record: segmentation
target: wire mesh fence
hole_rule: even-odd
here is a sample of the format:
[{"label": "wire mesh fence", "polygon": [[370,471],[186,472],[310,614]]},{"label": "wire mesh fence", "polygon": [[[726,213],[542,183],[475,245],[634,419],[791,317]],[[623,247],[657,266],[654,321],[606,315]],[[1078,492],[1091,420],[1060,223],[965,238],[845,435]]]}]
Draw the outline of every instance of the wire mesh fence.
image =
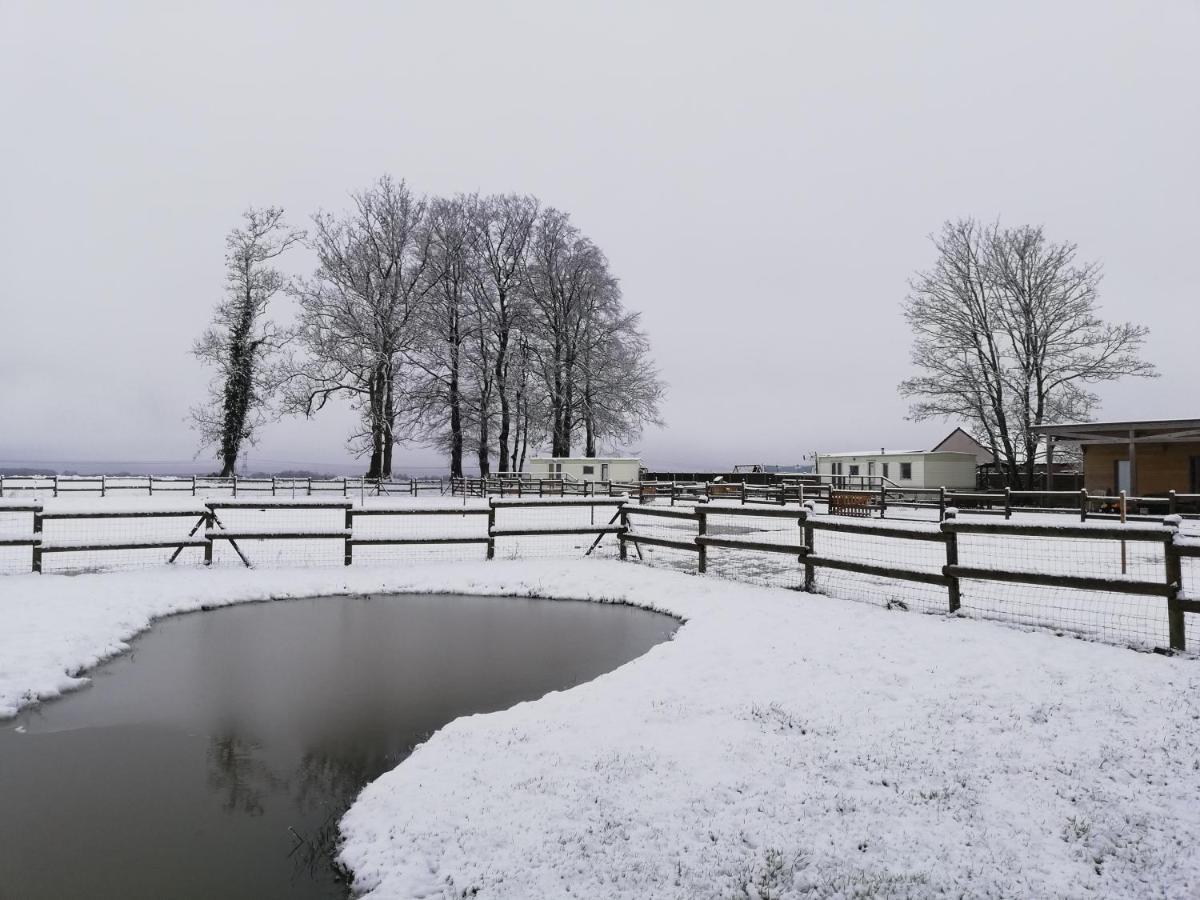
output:
[{"label": "wire mesh fence", "polygon": [[[1117,525],[1110,522],[1048,521],[1046,515],[1025,523],[979,517],[960,523],[954,511],[947,522],[889,522],[815,514],[811,506],[803,519],[795,509],[763,512],[736,506],[715,504],[666,519],[652,508],[628,509],[626,543],[641,550],[628,557],[655,565],[770,586],[804,590],[895,608],[977,617],[1146,648],[1196,646],[1200,616],[1188,614],[1174,631],[1170,625],[1172,596],[1200,598],[1200,539],[1177,538],[1174,523]],[[1172,577],[1169,562],[1176,546],[1195,544],[1197,557],[1182,556],[1180,576]],[[698,557],[673,548],[690,537],[708,547]]]},{"label": "wire mesh fence", "polygon": [[201,499],[163,497],[100,504],[62,498],[46,506],[32,500],[0,499],[0,572],[74,572],[172,565],[234,567],[386,565],[445,560],[618,557],[672,570],[795,590],[806,590],[889,607],[990,619],[1141,647],[1200,648],[1200,534],[1178,535],[1174,524],[1049,521],[1044,515],[1036,524],[984,517],[906,522],[826,515],[807,508],[727,502],[646,504],[609,497],[348,497],[315,493],[282,498],[277,494]]},{"label": "wire mesh fence", "polygon": [[273,476],[175,476],[129,475],[61,476],[57,475],[0,475],[0,499],[24,498],[35,499],[189,496],[203,499],[250,497],[285,497],[293,499],[312,496],[375,497],[446,495],[450,489],[450,481],[439,478],[370,478],[362,476],[327,478]]}]

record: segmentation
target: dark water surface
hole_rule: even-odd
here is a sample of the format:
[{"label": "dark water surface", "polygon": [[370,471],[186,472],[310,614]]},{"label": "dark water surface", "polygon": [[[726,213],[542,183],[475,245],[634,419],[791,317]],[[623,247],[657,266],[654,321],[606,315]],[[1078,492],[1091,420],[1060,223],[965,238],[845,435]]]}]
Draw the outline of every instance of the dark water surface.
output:
[{"label": "dark water surface", "polygon": [[338,820],[365,784],[396,765],[427,735],[455,717],[502,708],[592,679],[646,652],[674,632],[676,620],[637,609],[580,602],[442,595],[325,598],[243,605],[165,619],[133,643],[132,651],[95,669],[93,685],[0,723],[0,898],[326,898],[346,895],[333,865]]}]

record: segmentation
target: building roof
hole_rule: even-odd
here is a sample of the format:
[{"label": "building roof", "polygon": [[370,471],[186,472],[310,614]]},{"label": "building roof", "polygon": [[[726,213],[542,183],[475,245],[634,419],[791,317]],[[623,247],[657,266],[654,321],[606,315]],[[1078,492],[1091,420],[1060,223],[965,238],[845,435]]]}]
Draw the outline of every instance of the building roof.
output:
[{"label": "building roof", "polygon": [[974,458],[975,454],[967,452],[955,451],[921,450],[903,450],[899,451],[877,450],[838,452],[828,453],[817,453],[818,457],[826,458],[833,457],[843,458],[858,457],[882,457],[905,456],[940,456],[969,457]]},{"label": "building roof", "polygon": [[640,458],[622,457],[532,457],[529,462],[581,462],[585,463],[600,462],[641,462]]},{"label": "building roof", "polygon": [[1031,430],[1043,436],[1084,443],[1109,443],[1191,441],[1200,441],[1200,419],[1155,420],[1114,422],[1082,422],[1035,426]]}]

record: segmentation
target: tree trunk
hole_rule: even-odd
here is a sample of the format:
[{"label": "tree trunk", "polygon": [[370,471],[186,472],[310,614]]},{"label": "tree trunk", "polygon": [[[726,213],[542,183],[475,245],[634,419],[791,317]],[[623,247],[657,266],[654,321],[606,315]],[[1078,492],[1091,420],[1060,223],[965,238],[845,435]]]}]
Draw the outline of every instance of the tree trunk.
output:
[{"label": "tree trunk", "polygon": [[477,449],[477,458],[481,478],[490,475],[489,456],[489,443],[490,445],[488,422],[488,402],[486,397],[481,397],[479,412],[480,419]]},{"label": "tree trunk", "polygon": [[529,425],[528,400],[524,400],[524,408],[519,402],[518,407],[518,427],[520,431],[520,456],[519,471],[524,471],[528,447]]},{"label": "tree trunk", "polygon": [[462,478],[463,473],[462,459],[463,455],[463,443],[461,406],[457,368],[452,371],[450,383],[450,468],[452,477]]},{"label": "tree trunk", "polygon": [[[500,408],[500,419],[498,437],[498,463],[500,473],[510,471],[509,439],[510,435],[510,411],[507,380],[507,351],[509,339],[509,327],[505,321],[497,332],[497,349],[494,370]],[[502,316],[506,317],[507,313],[503,312],[505,301],[502,294],[501,301]]]}]

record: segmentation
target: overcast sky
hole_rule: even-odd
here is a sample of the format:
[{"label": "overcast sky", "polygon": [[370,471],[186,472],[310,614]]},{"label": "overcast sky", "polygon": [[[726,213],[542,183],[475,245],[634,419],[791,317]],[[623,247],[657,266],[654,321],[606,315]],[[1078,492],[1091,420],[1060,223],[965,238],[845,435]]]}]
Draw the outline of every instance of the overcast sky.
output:
[{"label": "overcast sky", "polygon": [[[965,215],[1039,225],[1104,264],[1103,313],[1146,324],[1161,379],[1104,386],[1102,416],[1116,418],[1200,416],[1200,313],[1195,264],[1200,235],[1200,3],[420,3],[28,3],[0,0],[0,464],[29,460],[191,461],[197,448],[185,412],[202,397],[207,376],[188,351],[222,292],[224,236],[248,204],[284,206],[297,226],[318,209],[341,210],[349,194],[387,172],[428,193],[517,191],[564,209],[606,251],[630,308],[641,310],[668,388],[665,428],[650,430],[633,450],[654,466],[679,468],[797,460],[814,450],[929,447],[953,425],[909,423],[895,384],[908,374],[909,337],[899,311],[909,273],[933,260],[928,237],[946,219]],[[346,452],[347,412],[268,425],[250,465],[329,463],[356,471]],[[441,464],[429,449],[402,448],[397,470]]]}]

